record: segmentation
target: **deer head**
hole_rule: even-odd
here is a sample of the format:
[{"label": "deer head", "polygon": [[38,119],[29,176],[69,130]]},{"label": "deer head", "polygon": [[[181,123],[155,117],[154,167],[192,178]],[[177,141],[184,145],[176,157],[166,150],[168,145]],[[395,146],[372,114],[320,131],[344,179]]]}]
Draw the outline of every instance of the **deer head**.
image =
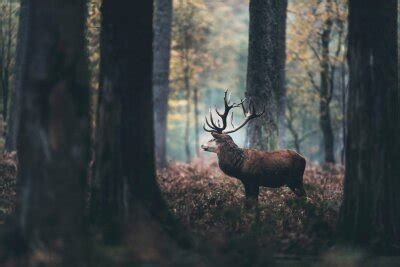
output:
[{"label": "deer head", "polygon": [[[210,109],[209,114],[209,121],[206,115],[205,119],[205,123],[203,126],[204,130],[211,133],[214,138],[209,141],[205,144],[200,147],[205,151],[217,153],[219,152],[219,148],[221,144],[232,143],[234,144],[232,138],[228,134],[235,132],[243,127],[251,120],[257,118],[261,116],[265,113],[265,109],[260,113],[256,113],[254,105],[250,100],[247,111],[244,105],[246,99],[242,99],[239,103],[230,104],[230,99],[231,93],[228,97],[228,90],[226,90],[224,94],[224,104],[225,108],[223,113],[220,113],[216,107],[215,112],[220,117],[215,120]],[[231,116],[230,122],[233,129],[227,130],[226,129],[228,125],[227,119],[228,121],[229,114],[232,109],[238,107],[242,107],[243,112],[245,120],[238,126],[235,128],[233,120],[233,113],[232,111]]]}]

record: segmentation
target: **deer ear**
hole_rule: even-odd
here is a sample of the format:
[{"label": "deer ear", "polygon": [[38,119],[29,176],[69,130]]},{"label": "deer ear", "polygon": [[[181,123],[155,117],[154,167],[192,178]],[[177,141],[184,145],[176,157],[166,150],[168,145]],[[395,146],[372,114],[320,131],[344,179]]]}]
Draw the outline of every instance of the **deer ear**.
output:
[{"label": "deer ear", "polygon": [[218,139],[220,136],[221,135],[215,132],[211,132],[211,134],[214,138]]}]

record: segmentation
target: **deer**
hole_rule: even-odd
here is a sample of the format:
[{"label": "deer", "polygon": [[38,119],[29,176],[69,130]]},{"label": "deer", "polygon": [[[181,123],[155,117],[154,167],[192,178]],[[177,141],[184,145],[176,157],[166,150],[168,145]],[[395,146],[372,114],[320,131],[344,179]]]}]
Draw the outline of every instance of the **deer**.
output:
[{"label": "deer", "polygon": [[[265,106],[263,111],[259,113],[256,112],[254,104],[251,100],[246,110],[244,103],[247,99],[243,99],[238,103],[230,104],[230,98],[231,94],[227,97],[227,91],[225,91],[224,98],[225,111],[221,114],[216,107],[215,112],[219,117],[215,121],[210,108],[209,117],[209,121],[205,115],[205,123],[202,128],[211,134],[213,138],[205,144],[201,145],[202,149],[207,152],[216,153],[218,158],[218,164],[223,173],[229,176],[240,180],[244,186],[246,199],[258,202],[259,192],[259,187],[277,188],[287,186],[298,197],[307,197],[306,193],[303,187],[303,176],[306,165],[306,161],[304,157],[295,151],[286,149],[273,151],[263,151],[252,149],[244,149],[237,146],[229,134],[237,131],[242,128],[251,120],[261,117],[265,112]],[[227,120],[230,112],[236,107],[242,107],[244,117],[244,121],[239,125],[236,128],[233,123],[233,112],[231,118],[232,130],[227,130],[228,123]]]}]

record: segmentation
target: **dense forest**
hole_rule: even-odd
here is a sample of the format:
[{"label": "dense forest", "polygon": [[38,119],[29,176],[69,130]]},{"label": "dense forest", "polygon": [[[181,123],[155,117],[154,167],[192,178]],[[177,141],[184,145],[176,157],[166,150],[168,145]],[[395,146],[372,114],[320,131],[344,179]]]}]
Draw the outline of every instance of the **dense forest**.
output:
[{"label": "dense forest", "polygon": [[369,0],[164,0],[142,1],[100,0],[5,0],[0,3],[0,266],[400,266],[400,169],[400,110],[399,57],[400,3],[396,0],[377,1]]}]

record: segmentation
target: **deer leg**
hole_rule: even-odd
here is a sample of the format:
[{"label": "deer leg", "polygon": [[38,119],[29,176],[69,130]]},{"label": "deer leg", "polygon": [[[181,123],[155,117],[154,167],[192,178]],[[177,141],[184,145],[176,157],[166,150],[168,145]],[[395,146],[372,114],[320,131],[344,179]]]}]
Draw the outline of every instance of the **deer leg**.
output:
[{"label": "deer leg", "polygon": [[258,202],[259,190],[259,186],[257,184],[249,183],[243,183],[245,188],[245,193],[247,201],[248,200],[255,200],[253,201]]},{"label": "deer leg", "polygon": [[297,197],[306,197],[307,195],[303,187],[303,185],[299,185],[301,186],[289,186],[289,187],[292,191]]},{"label": "deer leg", "polygon": [[302,184],[298,189],[297,187],[297,192],[299,193],[295,194],[299,197],[307,197],[306,191],[304,189]]}]

